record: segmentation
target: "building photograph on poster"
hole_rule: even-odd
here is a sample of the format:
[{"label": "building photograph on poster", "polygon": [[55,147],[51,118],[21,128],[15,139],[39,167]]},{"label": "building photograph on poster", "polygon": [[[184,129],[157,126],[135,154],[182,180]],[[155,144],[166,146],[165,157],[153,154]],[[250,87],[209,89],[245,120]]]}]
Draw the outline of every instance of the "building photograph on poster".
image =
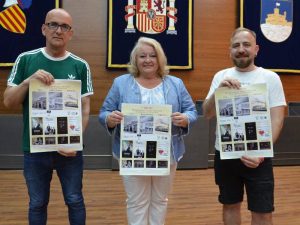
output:
[{"label": "building photograph on poster", "polygon": [[257,112],[266,112],[267,110],[266,96],[258,95],[256,95],[251,97],[251,101],[252,111]]},{"label": "building photograph on poster", "polygon": [[238,97],[234,99],[235,107],[235,112],[236,116],[241,116],[250,115],[250,106],[249,97],[245,96],[240,96],[242,97]]},{"label": "building photograph on poster", "polygon": [[46,108],[46,92],[33,92],[32,95],[32,109],[35,110],[45,110]]},{"label": "building photograph on poster", "polygon": [[155,131],[158,132],[168,133],[169,131],[170,118],[168,117],[156,117],[155,126]]},{"label": "building photograph on poster", "polygon": [[129,133],[137,133],[137,117],[135,116],[124,116],[124,129],[123,127],[124,132]]},{"label": "building photograph on poster", "polygon": [[62,92],[50,92],[48,93],[49,97],[49,110],[62,110],[63,108],[63,97]]},{"label": "building photograph on poster", "polygon": [[65,96],[64,99],[64,107],[70,109],[74,108],[78,108],[78,93],[76,92],[66,92],[64,96]]},{"label": "building photograph on poster", "polygon": [[219,115],[223,117],[229,117],[233,116],[233,108],[232,99],[220,99],[218,103],[219,107]]},{"label": "building photograph on poster", "polygon": [[147,116],[141,116],[140,119],[140,133],[143,134],[152,134],[153,132],[153,116],[149,116],[149,115]]}]

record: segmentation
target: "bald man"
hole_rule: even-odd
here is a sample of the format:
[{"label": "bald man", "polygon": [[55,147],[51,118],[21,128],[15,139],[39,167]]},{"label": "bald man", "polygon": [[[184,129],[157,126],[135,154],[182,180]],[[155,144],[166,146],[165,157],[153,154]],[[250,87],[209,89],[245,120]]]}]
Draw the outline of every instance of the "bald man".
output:
[{"label": "bald man", "polygon": [[41,48],[20,54],[16,60],[13,68],[7,82],[7,87],[4,93],[4,103],[6,107],[12,108],[23,104],[23,121],[24,125],[23,134],[24,174],[30,199],[29,206],[29,225],[46,225],[47,221],[47,208],[49,200],[50,186],[53,170],[56,170],[61,183],[65,202],[68,208],[69,216],[69,221],[71,225],[85,225],[86,213],[82,190],[83,162],[82,151],[69,151],[58,149],[54,152],[30,153],[29,106],[29,98],[28,93],[30,80],[35,79],[39,80],[47,85],[51,85],[55,79],[64,79],[81,80],[82,122],[82,127],[84,131],[88,123],[90,108],[90,97],[93,93],[92,81],[89,66],[87,62],[79,57],[67,51],[67,45],[73,35],[72,18],[68,12],[63,9],[53,9],[47,13],[45,21],[41,28],[42,32],[46,39],[46,46]]}]

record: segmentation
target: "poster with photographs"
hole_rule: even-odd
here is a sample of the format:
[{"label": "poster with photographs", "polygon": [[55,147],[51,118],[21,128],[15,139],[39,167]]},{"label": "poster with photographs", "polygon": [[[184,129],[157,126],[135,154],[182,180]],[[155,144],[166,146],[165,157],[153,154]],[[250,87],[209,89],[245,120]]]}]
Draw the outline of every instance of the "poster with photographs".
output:
[{"label": "poster with photographs", "polygon": [[156,175],[158,176],[169,175],[170,166],[171,144],[171,129],[172,125],[171,123],[172,105],[153,105],[131,104],[122,103],[122,113],[124,114],[124,118],[121,123],[120,158],[120,175]]},{"label": "poster with photographs", "polygon": [[77,80],[56,80],[52,85],[48,86],[37,80],[31,80],[29,88],[29,109],[30,139],[31,141],[30,146],[31,152],[44,152],[57,151],[58,149],[73,150],[82,150],[82,146],[81,101],[81,81]]},{"label": "poster with photographs", "polygon": [[256,84],[252,85],[244,86],[239,89],[230,89],[226,87],[217,89],[215,93],[216,110],[218,126],[218,136],[220,147],[221,159],[230,159],[239,158],[244,155],[247,155],[255,157],[273,157],[273,150],[270,113],[267,88],[265,84]]}]

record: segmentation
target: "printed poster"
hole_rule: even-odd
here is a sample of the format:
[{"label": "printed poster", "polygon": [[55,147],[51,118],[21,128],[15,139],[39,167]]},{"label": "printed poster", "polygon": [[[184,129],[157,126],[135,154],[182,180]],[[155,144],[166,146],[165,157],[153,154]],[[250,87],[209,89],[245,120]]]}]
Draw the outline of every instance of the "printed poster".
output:
[{"label": "printed poster", "polygon": [[122,103],[122,113],[124,114],[124,118],[121,123],[120,154],[120,175],[147,175],[151,176],[154,175],[158,176],[169,175],[170,168],[171,142],[171,129],[172,125],[171,121],[172,107],[171,105],[156,105],[130,104]]},{"label": "printed poster", "polygon": [[78,151],[83,149],[82,140],[81,91],[81,81],[77,80],[61,80],[56,80],[52,85],[48,86],[37,80],[31,80],[29,88],[29,100],[30,108],[29,106],[30,142],[30,146],[31,152],[47,152],[56,151],[59,149],[70,150],[74,150]]},{"label": "printed poster", "polygon": [[238,90],[236,89],[230,89],[226,87],[218,88],[215,93],[216,110],[217,120],[217,128],[219,132],[219,142],[221,159],[230,159],[239,158],[244,155],[247,155],[255,157],[273,157],[273,149],[270,112],[269,108],[268,95],[266,84],[255,84],[253,85],[244,86]]}]

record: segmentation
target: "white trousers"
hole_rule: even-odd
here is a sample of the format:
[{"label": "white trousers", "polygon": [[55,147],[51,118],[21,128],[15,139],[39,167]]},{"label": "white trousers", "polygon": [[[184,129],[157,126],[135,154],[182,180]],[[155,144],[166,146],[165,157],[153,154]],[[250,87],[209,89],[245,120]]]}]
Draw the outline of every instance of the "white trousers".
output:
[{"label": "white trousers", "polygon": [[127,195],[127,211],[128,225],[164,225],[167,209],[168,198],[167,197],[171,189],[173,183],[174,177],[176,170],[177,164],[170,164],[170,175],[166,176],[123,176],[123,181]]}]

